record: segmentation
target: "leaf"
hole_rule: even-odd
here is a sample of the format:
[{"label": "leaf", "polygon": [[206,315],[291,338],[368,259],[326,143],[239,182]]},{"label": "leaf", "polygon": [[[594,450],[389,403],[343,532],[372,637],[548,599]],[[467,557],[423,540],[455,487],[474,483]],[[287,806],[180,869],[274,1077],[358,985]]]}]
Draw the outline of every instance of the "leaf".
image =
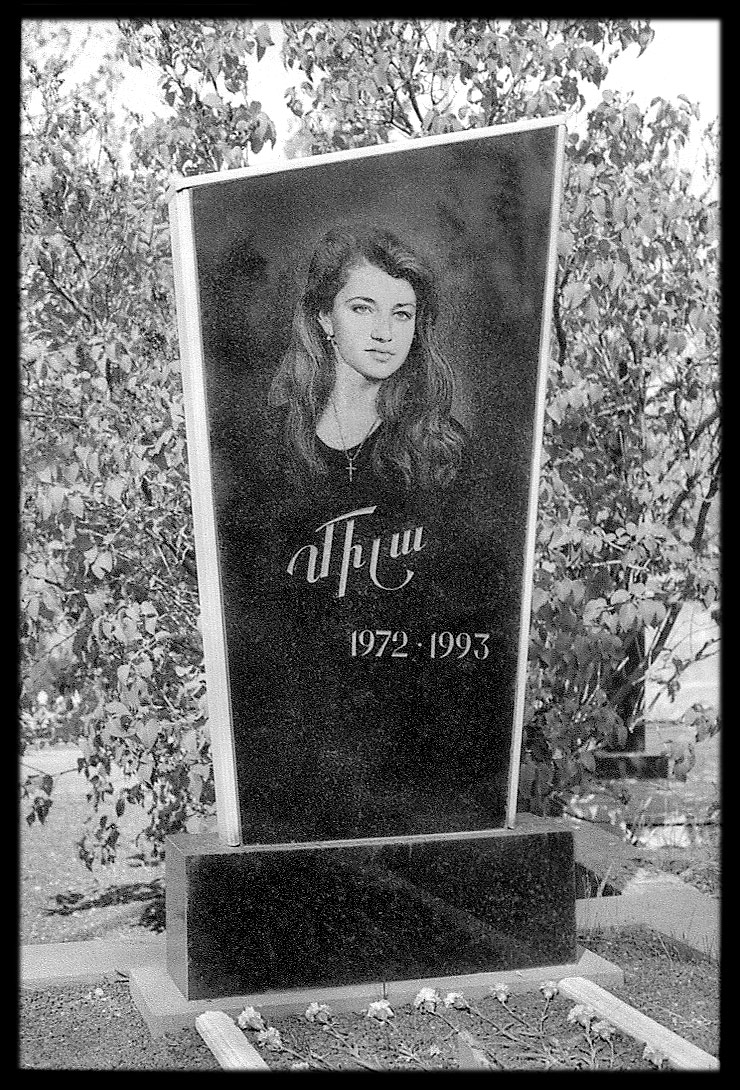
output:
[{"label": "leaf", "polygon": [[105,710],[110,714],[119,718],[124,715],[131,716],[130,708],[126,705],[120,701],[111,701],[105,704]]},{"label": "leaf", "polygon": [[220,96],[214,91],[210,91],[200,97],[203,104],[212,108],[219,109],[223,107],[224,103]]},{"label": "leaf", "polygon": [[662,602],[653,599],[645,598],[639,604],[639,611],[645,625],[650,626],[656,626],[660,624],[665,616],[665,608]]},{"label": "leaf", "polygon": [[541,587],[535,587],[532,592],[531,607],[532,614],[536,614],[548,601],[550,599],[548,595]]},{"label": "leaf", "polygon": [[566,305],[576,308],[580,306],[589,294],[591,290],[590,284],[584,281],[577,281],[567,284],[563,291],[563,300]]},{"label": "leaf", "polygon": [[589,600],[586,604],[583,611],[583,620],[585,624],[592,623],[603,612],[607,605],[606,601],[602,596],[594,599]]},{"label": "leaf", "polygon": [[41,191],[45,191],[52,188],[58,176],[57,172],[52,164],[48,162],[39,168],[36,175],[37,183]]},{"label": "leaf", "polygon": [[261,60],[268,46],[274,45],[268,24],[264,23],[258,26],[255,31],[255,36],[257,43],[257,60]]},{"label": "leaf", "polygon": [[558,237],[558,252],[561,256],[566,257],[572,252],[575,244],[575,238],[572,232],[565,229],[560,229]]},{"label": "leaf", "polygon": [[462,1070],[472,1070],[491,1069],[492,1065],[476,1039],[467,1030],[459,1030],[457,1036],[457,1047],[458,1067]]},{"label": "leaf", "polygon": [[68,497],[67,501],[69,510],[76,518],[83,519],[85,515],[84,501],[79,493],[71,493]]},{"label": "leaf", "polygon": [[91,594],[84,593],[86,594],[84,596],[93,614],[96,616],[100,615],[104,610],[107,598],[105,591],[98,591]]},{"label": "leaf", "polygon": [[106,573],[111,571],[113,567],[113,557],[111,553],[107,552],[98,552],[91,569],[98,579],[102,579]]},{"label": "leaf", "polygon": [[631,629],[637,617],[637,610],[635,606],[632,602],[626,602],[621,608],[618,615],[620,627],[626,631]]},{"label": "leaf", "polygon": [[113,499],[117,502],[120,502],[123,493],[127,485],[126,479],[122,477],[115,477],[107,480],[104,490],[105,494]]},{"label": "leaf", "polygon": [[61,511],[63,505],[67,495],[66,491],[62,486],[56,485],[49,490],[49,500],[52,512],[57,512]]},{"label": "leaf", "polygon": [[648,239],[652,239],[655,235],[657,230],[657,225],[655,217],[651,215],[646,215],[640,222],[638,226],[643,235]]},{"label": "leaf", "polygon": [[584,751],[579,756],[580,762],[583,768],[592,773],[594,773],[596,767],[594,754],[590,751]]},{"label": "leaf", "polygon": [[610,284],[611,291],[615,291],[625,279],[628,270],[626,265],[619,261],[615,261],[613,268]]},{"label": "leaf", "polygon": [[150,719],[145,723],[137,728],[136,733],[141,740],[146,749],[152,749],[156,742],[159,734],[159,722],[155,719]]}]

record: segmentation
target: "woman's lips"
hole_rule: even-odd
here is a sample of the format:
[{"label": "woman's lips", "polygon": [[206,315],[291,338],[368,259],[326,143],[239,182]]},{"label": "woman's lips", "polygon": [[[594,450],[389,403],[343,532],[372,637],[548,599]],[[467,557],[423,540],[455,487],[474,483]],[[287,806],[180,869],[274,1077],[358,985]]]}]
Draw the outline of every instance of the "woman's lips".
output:
[{"label": "woman's lips", "polygon": [[392,351],[378,348],[372,348],[365,350],[369,353],[381,357],[385,358],[389,358],[395,354]]}]

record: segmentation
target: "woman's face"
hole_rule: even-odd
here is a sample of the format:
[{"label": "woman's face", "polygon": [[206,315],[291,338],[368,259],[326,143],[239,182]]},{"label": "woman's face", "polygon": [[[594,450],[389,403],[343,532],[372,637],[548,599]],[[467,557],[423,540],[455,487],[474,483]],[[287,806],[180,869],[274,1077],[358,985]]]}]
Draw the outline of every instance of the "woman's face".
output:
[{"label": "woman's face", "polygon": [[346,283],[336,295],[330,311],[318,316],[325,333],[333,337],[341,361],[358,374],[371,381],[382,381],[399,369],[407,359],[414,338],[416,311],[416,294],[410,283],[404,279],[392,277],[378,267],[366,263],[352,270]]}]

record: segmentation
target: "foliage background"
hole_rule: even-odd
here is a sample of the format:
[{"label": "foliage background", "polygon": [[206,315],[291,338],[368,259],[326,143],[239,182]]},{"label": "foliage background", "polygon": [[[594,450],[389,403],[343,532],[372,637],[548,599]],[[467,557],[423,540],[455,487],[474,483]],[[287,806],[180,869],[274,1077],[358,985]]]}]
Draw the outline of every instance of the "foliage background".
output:
[{"label": "foliage background", "polygon": [[[148,815],[141,842],[155,861],[169,832],[200,829],[213,813],[214,801],[165,194],[173,176],[245,166],[280,134],[249,87],[264,55],[277,49],[269,25],[245,20],[130,18],[115,25],[114,50],[90,77],[74,83],[66,78],[74,59],[65,25],[33,19],[23,23],[21,110],[20,746],[67,738],[78,742],[91,808],[78,848],[87,866],[115,859],[119,820],[129,805]],[[285,155],[308,154],[559,113],[567,115],[568,137],[538,526],[520,807],[556,814],[572,790],[592,776],[600,747],[627,746],[645,718],[643,678],[667,642],[683,602],[698,601],[719,621],[718,501],[721,476],[719,367],[718,128],[703,129],[704,188],[682,167],[680,153],[700,125],[698,108],[684,97],[639,108],[628,95],[607,92],[584,117],[585,88],[600,86],[613,60],[626,49],[649,50],[653,31],[646,20],[302,20],[283,20],[281,48],[288,79],[287,104],[300,123],[285,144]],[[130,66],[155,67],[164,115],[149,121],[111,104]],[[37,775],[25,784],[28,821],[43,820],[53,799],[53,779]],[[678,687],[687,660],[675,655],[669,686]],[[698,734],[717,729],[717,720],[703,716]],[[114,768],[131,775],[113,788]]]}]

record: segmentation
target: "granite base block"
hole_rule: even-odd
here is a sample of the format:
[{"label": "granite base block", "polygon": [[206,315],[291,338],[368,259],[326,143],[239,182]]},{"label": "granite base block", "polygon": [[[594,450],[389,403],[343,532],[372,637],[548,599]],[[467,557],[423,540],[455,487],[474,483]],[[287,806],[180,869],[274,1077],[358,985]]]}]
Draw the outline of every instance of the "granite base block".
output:
[{"label": "granite base block", "polygon": [[179,834],[166,840],[167,970],[185,999],[195,1000],[285,989],[327,987],[532,968],[576,961],[575,873],[573,832],[546,822],[532,828],[362,840],[227,847],[214,835]]},{"label": "granite base block", "polygon": [[595,775],[599,780],[625,778],[644,779],[667,778],[669,770],[669,758],[667,753],[659,753],[649,754],[642,752],[599,752],[594,754],[595,766]]}]

